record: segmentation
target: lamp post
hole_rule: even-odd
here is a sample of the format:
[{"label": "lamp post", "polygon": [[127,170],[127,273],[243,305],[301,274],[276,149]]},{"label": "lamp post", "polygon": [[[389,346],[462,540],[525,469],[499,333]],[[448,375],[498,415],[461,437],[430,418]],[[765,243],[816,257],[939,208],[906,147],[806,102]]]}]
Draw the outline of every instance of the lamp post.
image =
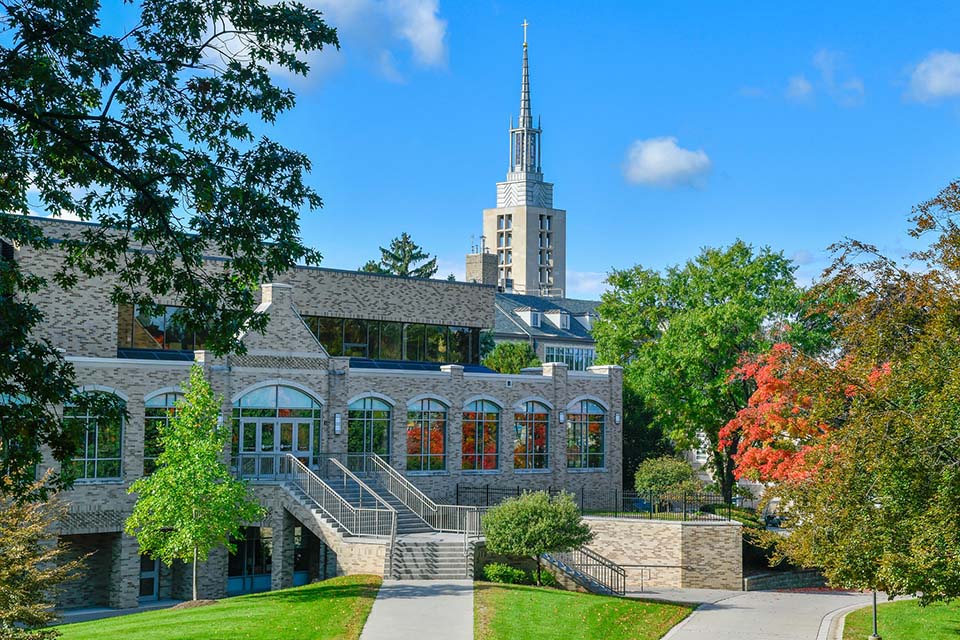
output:
[{"label": "lamp post", "polygon": [[878,622],[877,599],[877,593],[876,589],[872,589],[872,608],[873,630],[872,635],[868,637],[868,640],[882,640],[878,633]]}]

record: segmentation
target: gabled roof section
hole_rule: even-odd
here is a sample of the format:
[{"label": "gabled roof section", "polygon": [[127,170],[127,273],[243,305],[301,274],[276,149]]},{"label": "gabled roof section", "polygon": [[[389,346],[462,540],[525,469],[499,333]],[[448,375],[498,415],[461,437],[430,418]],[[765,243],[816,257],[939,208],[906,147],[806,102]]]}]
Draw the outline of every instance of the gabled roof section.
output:
[{"label": "gabled roof section", "polygon": [[329,357],[314,335],[304,323],[292,302],[292,293],[293,287],[287,284],[272,283],[262,285],[262,302],[255,311],[269,315],[270,319],[263,334],[255,331],[245,331],[241,337],[249,352],[301,353],[312,354],[325,358]]},{"label": "gabled roof section", "polygon": [[[596,316],[599,301],[582,300],[566,298],[549,298],[519,294],[497,293],[496,301],[495,333],[499,335],[514,335],[518,338],[550,338],[560,340],[587,341],[594,342],[591,333],[575,318],[589,314]],[[541,313],[541,327],[533,327],[523,321],[520,311],[537,311]],[[551,312],[564,312],[570,315],[569,328],[563,329],[551,320]]]}]

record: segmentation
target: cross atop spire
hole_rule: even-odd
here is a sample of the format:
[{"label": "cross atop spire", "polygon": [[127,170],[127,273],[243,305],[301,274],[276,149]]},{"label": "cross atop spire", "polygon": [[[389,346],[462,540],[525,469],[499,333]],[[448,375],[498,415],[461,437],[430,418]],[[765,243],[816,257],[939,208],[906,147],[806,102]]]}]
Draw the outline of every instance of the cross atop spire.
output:
[{"label": "cross atop spire", "polygon": [[524,33],[524,39],[523,43],[525,48],[527,45],[527,28],[529,25],[525,18],[523,22],[521,25],[523,27]]}]

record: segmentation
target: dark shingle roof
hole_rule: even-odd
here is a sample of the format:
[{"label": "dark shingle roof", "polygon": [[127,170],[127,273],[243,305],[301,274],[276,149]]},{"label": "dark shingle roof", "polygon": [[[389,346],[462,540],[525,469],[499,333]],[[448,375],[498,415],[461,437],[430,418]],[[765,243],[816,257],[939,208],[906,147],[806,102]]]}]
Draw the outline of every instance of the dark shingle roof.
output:
[{"label": "dark shingle roof", "polygon": [[[501,336],[514,335],[521,339],[530,336],[537,338],[552,338],[560,340],[588,341],[593,342],[592,336],[574,317],[588,314],[595,315],[599,301],[583,300],[564,298],[549,298],[520,294],[498,293],[496,297],[496,307],[494,333]],[[546,313],[558,310],[570,313],[569,329],[562,329],[551,321]],[[522,310],[541,311],[541,326],[538,328],[527,325],[517,312]]]}]

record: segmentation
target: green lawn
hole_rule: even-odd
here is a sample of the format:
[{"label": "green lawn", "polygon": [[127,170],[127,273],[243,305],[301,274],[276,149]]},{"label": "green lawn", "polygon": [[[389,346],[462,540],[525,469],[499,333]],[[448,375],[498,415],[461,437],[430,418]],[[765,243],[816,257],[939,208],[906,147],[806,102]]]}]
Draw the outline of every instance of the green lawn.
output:
[{"label": "green lawn", "polygon": [[657,640],[692,611],[690,606],[593,595],[538,587],[477,582],[475,586],[474,640],[580,640]]},{"label": "green lawn", "polygon": [[[949,604],[933,604],[921,608],[916,600],[905,600],[900,602],[884,603],[878,607],[878,633],[885,640],[956,640],[960,635],[960,602],[955,601]],[[866,607],[852,612],[846,616],[843,639],[848,640],[865,640],[872,632],[872,607]]]},{"label": "green lawn", "polygon": [[360,575],[335,578],[303,587],[224,599],[215,604],[177,611],[163,610],[140,613],[101,620],[61,626],[63,640],[103,640],[117,638],[128,640],[214,640],[218,639],[267,640],[288,640],[357,639],[368,616],[381,581],[378,576]]}]

